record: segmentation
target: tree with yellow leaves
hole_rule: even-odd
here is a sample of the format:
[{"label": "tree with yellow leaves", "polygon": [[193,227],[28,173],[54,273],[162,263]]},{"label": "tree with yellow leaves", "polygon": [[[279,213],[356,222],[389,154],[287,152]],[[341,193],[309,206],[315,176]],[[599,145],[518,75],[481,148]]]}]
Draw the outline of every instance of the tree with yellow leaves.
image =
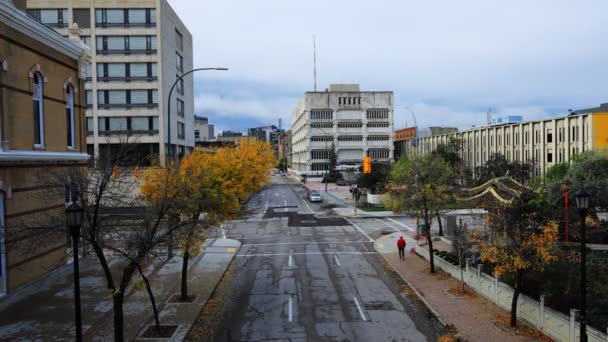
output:
[{"label": "tree with yellow leaves", "polygon": [[510,326],[516,327],[517,319],[517,301],[522,288],[525,274],[529,271],[542,271],[547,264],[557,260],[554,247],[558,237],[558,226],[556,222],[547,219],[543,214],[543,204],[536,201],[537,193],[527,190],[520,194],[519,198],[508,204],[502,204],[498,207],[491,210],[487,220],[492,234],[487,240],[480,242],[481,254],[481,261],[491,263],[494,267],[493,275],[498,276],[511,273],[514,277],[514,293],[512,298]]}]

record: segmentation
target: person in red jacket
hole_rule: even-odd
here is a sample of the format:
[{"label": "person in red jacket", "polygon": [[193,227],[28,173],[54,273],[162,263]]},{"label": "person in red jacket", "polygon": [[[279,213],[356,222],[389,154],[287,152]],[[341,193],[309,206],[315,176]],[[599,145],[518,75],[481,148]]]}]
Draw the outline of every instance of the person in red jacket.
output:
[{"label": "person in red jacket", "polygon": [[402,235],[399,240],[397,242],[397,246],[399,250],[399,256],[401,260],[405,260],[405,255],[404,251],[406,246],[406,242]]}]

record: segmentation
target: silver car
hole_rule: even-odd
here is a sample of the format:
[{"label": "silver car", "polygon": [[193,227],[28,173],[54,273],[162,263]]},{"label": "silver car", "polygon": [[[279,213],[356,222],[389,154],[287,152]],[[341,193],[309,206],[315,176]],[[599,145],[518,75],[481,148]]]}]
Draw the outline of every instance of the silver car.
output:
[{"label": "silver car", "polygon": [[322,202],[322,200],[320,192],[316,190],[311,190],[309,193],[308,198],[309,196],[309,200],[311,203],[318,202]]}]

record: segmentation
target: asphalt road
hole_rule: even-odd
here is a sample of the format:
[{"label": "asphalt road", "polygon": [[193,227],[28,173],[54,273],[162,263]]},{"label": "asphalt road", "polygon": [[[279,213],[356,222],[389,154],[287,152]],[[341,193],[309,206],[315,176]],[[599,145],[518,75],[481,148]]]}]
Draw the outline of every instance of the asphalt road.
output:
[{"label": "asphalt road", "polygon": [[382,235],[406,228],[397,221],[386,219],[345,219],[335,216],[321,204],[308,203],[303,187],[282,177],[273,177],[273,183],[252,197],[248,203],[248,215],[243,219],[223,224],[227,237],[240,240],[243,244],[229,271],[218,287],[216,298],[211,308],[206,308],[198,323],[205,326],[206,335],[193,332],[188,340],[246,341],[434,341],[444,333],[442,326],[406,288],[403,282],[384,262],[383,258],[374,251],[372,242]]}]

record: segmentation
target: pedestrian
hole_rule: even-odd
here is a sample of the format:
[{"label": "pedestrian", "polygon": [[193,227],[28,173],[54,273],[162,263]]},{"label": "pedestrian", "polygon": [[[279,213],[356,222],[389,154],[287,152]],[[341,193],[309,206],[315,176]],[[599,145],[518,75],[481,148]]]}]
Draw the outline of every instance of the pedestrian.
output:
[{"label": "pedestrian", "polygon": [[405,252],[406,242],[402,235],[399,240],[397,242],[397,246],[399,250],[399,256],[401,260],[405,260],[405,255],[404,250]]}]

